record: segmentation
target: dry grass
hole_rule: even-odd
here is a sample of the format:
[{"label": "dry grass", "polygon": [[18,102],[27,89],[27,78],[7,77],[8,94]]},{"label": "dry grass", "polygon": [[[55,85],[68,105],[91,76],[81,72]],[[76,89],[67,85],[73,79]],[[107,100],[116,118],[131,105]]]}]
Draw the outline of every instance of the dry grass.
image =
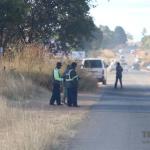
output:
[{"label": "dry grass", "polygon": [[[66,148],[68,144],[68,139],[74,136],[76,132],[75,128],[74,127],[84,118],[86,114],[88,109],[78,108],[73,108],[71,109],[67,107],[63,106],[61,108],[55,107],[55,108],[45,105],[45,106],[40,104],[39,108],[36,105],[37,109],[33,109],[34,105],[31,109],[26,103],[26,107],[22,108],[21,104],[17,103],[12,105],[11,106],[10,101],[2,100],[0,100],[0,149],[5,150],[61,150],[66,149]],[[88,104],[91,105],[91,103]]]},{"label": "dry grass", "polygon": [[1,96],[5,96],[6,98],[16,100],[20,100],[28,98],[30,98],[36,90],[36,86],[34,85],[33,85],[32,81],[28,79],[29,80],[25,79],[25,78],[22,74],[18,74],[11,71],[8,72],[6,71],[0,73],[0,94]]},{"label": "dry grass", "polygon": [[[50,107],[48,104],[49,97],[49,93],[41,93],[47,91],[41,87],[48,88],[50,84],[49,79],[51,72],[55,65],[57,59],[53,59],[48,57],[43,53],[41,53],[41,48],[34,46],[26,47],[24,52],[18,54],[11,60],[8,59],[8,57],[2,60],[1,64],[6,67],[6,71],[1,68],[0,77],[0,96],[1,94],[0,103],[0,150],[62,150],[66,149],[68,140],[71,137],[76,133],[75,126],[84,119],[90,107],[93,103],[93,101],[84,101],[79,104],[84,105],[84,107],[76,108],[69,108],[65,106],[59,107]],[[91,79],[88,75],[81,73],[80,90],[88,91],[95,88],[96,82]],[[10,99],[17,100],[19,101],[10,101]],[[64,67],[68,63],[66,60]]]},{"label": "dry grass", "polygon": [[[15,55],[16,56],[12,59],[8,58],[11,56],[3,58],[2,64],[6,67],[6,71],[0,75],[1,76],[0,85],[0,94],[6,96],[11,99],[18,99],[22,98],[22,99],[30,97],[35,90],[36,92],[36,86],[45,87],[43,88],[51,89],[51,82],[50,77],[52,73],[52,71],[55,66],[57,61],[62,61],[63,63],[62,74],[67,64],[71,62],[70,60],[61,60],[61,57],[59,60],[55,58],[51,58],[47,53],[43,51],[42,47],[34,45],[29,45],[31,46],[26,46],[23,51]],[[82,91],[89,91],[90,84],[93,85],[91,89],[95,89],[96,84],[94,85],[93,79],[85,74],[82,73],[82,80],[80,80],[80,88],[78,88]]]},{"label": "dry grass", "polygon": [[79,81],[79,91],[86,92],[90,92],[90,93],[94,92],[94,94],[97,90],[97,80],[93,78],[92,79],[92,75],[88,73],[89,72],[83,70],[79,70],[78,72],[81,79]]}]

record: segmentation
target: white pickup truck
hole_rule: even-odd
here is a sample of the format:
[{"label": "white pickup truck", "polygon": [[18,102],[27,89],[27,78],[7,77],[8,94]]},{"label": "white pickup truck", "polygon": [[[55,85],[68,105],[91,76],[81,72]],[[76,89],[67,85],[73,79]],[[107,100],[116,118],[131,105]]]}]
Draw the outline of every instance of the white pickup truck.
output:
[{"label": "white pickup truck", "polygon": [[98,81],[104,83],[102,84],[106,85],[107,79],[107,71],[106,67],[107,67],[104,62],[105,61],[99,58],[84,58],[81,63],[81,69],[83,69],[89,73],[91,73],[92,77],[97,79]]}]

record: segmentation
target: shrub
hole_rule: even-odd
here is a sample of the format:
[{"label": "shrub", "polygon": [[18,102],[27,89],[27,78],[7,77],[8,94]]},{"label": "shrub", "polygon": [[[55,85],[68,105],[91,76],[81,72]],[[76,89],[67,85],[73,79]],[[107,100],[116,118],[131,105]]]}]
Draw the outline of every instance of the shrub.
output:
[{"label": "shrub", "polygon": [[97,87],[97,80],[92,78],[92,76],[85,71],[81,70],[77,71],[79,72],[79,75],[81,79],[79,81],[79,91],[93,92],[96,91]]}]

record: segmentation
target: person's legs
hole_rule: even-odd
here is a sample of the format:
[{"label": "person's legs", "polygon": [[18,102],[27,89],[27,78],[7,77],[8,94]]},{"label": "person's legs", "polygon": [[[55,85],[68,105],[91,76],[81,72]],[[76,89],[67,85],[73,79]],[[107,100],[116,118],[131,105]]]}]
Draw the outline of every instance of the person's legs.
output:
[{"label": "person's legs", "polygon": [[56,99],[57,105],[60,105],[61,103],[61,98],[60,93],[61,93],[60,89],[60,85],[58,83],[55,88],[56,89],[55,93],[56,95]]},{"label": "person's legs", "polygon": [[72,95],[72,102],[73,106],[77,107],[78,106],[77,101],[77,88],[75,88],[77,87],[73,88]]},{"label": "person's legs", "polygon": [[114,88],[117,88],[118,78],[116,75],[116,79]]},{"label": "person's legs", "polygon": [[64,86],[63,91],[63,99],[62,101],[65,105],[66,103],[66,97],[68,96],[67,91],[67,90],[66,86]]},{"label": "person's legs", "polygon": [[121,88],[123,88],[122,81],[122,77],[119,78]]},{"label": "person's legs", "polygon": [[67,88],[67,105],[70,106],[71,106],[71,88]]},{"label": "person's legs", "polygon": [[75,102],[76,96],[75,88],[69,88],[69,96],[70,94],[69,105],[72,106],[73,106]]},{"label": "person's legs", "polygon": [[56,88],[55,84],[53,84],[52,95],[49,103],[50,105],[54,105],[54,103],[56,99]]}]

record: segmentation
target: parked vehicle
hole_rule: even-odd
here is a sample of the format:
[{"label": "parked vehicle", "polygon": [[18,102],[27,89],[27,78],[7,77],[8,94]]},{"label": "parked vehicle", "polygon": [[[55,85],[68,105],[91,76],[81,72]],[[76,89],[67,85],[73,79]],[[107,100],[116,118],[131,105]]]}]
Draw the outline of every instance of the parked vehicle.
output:
[{"label": "parked vehicle", "polygon": [[140,64],[138,63],[133,63],[132,67],[130,67],[134,70],[140,70]]},{"label": "parked vehicle", "polygon": [[99,58],[84,58],[82,61],[81,69],[83,69],[87,71],[89,73],[91,73],[92,77],[97,79],[98,81],[103,83],[105,85],[107,81],[107,66],[104,61],[105,60],[103,60]]}]

